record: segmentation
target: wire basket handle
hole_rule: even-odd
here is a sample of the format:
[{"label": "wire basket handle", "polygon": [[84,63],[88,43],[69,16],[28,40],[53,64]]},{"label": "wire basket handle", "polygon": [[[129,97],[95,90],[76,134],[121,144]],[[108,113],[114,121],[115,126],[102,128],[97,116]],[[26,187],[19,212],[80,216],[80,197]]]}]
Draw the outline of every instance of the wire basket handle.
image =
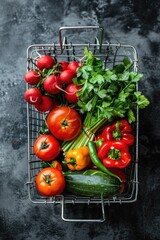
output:
[{"label": "wire basket handle", "polygon": [[98,26],[74,26],[60,27],[59,30],[59,39],[61,51],[62,54],[63,52],[63,46],[62,35],[62,31],[67,30],[82,30],[87,29],[85,30],[89,29],[91,30],[98,29],[99,29],[100,32],[99,37],[99,51],[101,51],[102,42],[103,36],[103,29],[102,27],[97,25]]},{"label": "wire basket handle", "polygon": [[65,215],[64,211],[65,213],[65,209],[64,204],[65,206],[65,200],[63,195],[62,197],[61,204],[62,207],[61,212],[61,216],[62,220],[70,222],[104,222],[106,219],[104,205],[104,200],[102,196],[101,199],[101,203],[100,201],[102,213],[102,218],[94,218],[90,219],[88,218],[67,218],[63,215]]}]

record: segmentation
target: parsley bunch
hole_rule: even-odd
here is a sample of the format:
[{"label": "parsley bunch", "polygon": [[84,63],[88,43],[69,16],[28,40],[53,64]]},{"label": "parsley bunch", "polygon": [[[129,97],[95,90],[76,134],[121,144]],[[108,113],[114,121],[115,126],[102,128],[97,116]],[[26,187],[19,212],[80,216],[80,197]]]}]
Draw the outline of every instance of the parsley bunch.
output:
[{"label": "parsley bunch", "polygon": [[83,130],[79,136],[74,140],[68,143],[64,144],[63,148],[65,151],[71,148],[76,148],[87,144],[89,138],[93,139],[95,133],[101,126],[107,122],[110,122],[118,118],[123,118],[127,119],[131,123],[136,121],[136,115],[135,115],[137,107],[141,108],[145,108],[149,104],[149,100],[143,95],[141,91],[138,92],[137,83],[143,76],[143,75],[131,70],[132,66],[132,62],[128,58],[124,58],[122,63],[114,66],[112,69],[106,68],[105,70],[103,61],[99,58],[95,57],[86,47],[84,51],[86,58],[82,67],[78,68],[77,77],[72,80],[77,85],[82,86],[82,90],[78,91],[79,100],[76,107],[81,114],[85,116],[83,124]]}]

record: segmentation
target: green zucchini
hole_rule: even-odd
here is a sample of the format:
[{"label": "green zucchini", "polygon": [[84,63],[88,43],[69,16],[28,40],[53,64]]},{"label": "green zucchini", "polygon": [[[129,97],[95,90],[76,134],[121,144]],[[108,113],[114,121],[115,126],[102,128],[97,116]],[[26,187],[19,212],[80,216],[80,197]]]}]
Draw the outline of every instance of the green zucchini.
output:
[{"label": "green zucchini", "polygon": [[64,175],[66,182],[66,187],[65,189],[70,193],[82,196],[95,197],[102,197],[100,196],[106,197],[110,197],[115,195],[118,194],[121,187],[121,183],[119,179],[115,177],[105,173],[99,170],[87,169],[89,170],[79,171],[68,171],[64,173]]}]

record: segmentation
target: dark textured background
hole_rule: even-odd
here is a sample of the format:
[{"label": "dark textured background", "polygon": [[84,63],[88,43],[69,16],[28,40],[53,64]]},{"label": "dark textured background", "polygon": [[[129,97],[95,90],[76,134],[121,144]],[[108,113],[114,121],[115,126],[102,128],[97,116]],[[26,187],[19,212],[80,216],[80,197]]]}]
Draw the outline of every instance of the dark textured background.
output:
[{"label": "dark textured background", "polygon": [[[83,239],[88,240],[160,240],[160,163],[160,75],[160,1],[147,0],[126,0],[122,1],[114,0],[95,0],[91,1],[77,0],[73,1],[69,0],[48,0],[44,1],[40,0],[1,0],[0,7],[0,122],[1,126],[0,131],[0,239],[5,240],[40,240],[44,239],[49,240],[66,240],[70,239],[75,240],[79,240]],[[35,205],[30,202],[28,198],[27,188],[25,184],[27,180],[27,137],[26,114],[26,105],[23,99],[23,93],[25,90],[25,84],[23,78],[26,68],[26,50],[29,45],[36,43],[50,43],[58,41],[57,33],[60,26],[80,25],[99,25],[103,25],[105,32],[104,38],[115,42],[128,43],[135,46],[139,53],[139,71],[145,75],[139,87],[149,99],[151,103],[149,107],[140,113],[139,161],[139,193],[137,202],[132,204],[116,205],[112,205],[106,208],[107,221],[103,223],[68,223],[61,220],[60,214],[61,210],[59,205],[55,206],[49,205]]]}]

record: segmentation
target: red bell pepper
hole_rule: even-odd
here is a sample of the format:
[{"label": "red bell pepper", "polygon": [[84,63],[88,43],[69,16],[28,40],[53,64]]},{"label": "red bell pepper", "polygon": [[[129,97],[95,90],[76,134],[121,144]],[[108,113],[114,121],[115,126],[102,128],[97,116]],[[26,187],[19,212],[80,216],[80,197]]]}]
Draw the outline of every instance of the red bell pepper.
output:
[{"label": "red bell pepper", "polygon": [[130,146],[134,144],[134,135],[132,133],[132,127],[128,122],[127,120],[123,119],[121,120],[119,120],[112,124],[112,125],[105,127],[102,133],[102,137],[103,137],[105,141],[123,140],[126,144]]},{"label": "red bell pepper", "polygon": [[130,164],[131,160],[131,156],[129,152],[129,147],[125,142],[120,140],[121,141],[105,141],[100,147],[98,151],[98,156],[101,160],[103,163],[105,167],[110,168],[121,168],[121,169],[126,167]]},{"label": "red bell pepper", "polygon": [[96,145],[97,149],[101,146],[104,141],[103,136],[102,138],[102,134],[97,134],[99,135],[96,135],[94,140]]}]

